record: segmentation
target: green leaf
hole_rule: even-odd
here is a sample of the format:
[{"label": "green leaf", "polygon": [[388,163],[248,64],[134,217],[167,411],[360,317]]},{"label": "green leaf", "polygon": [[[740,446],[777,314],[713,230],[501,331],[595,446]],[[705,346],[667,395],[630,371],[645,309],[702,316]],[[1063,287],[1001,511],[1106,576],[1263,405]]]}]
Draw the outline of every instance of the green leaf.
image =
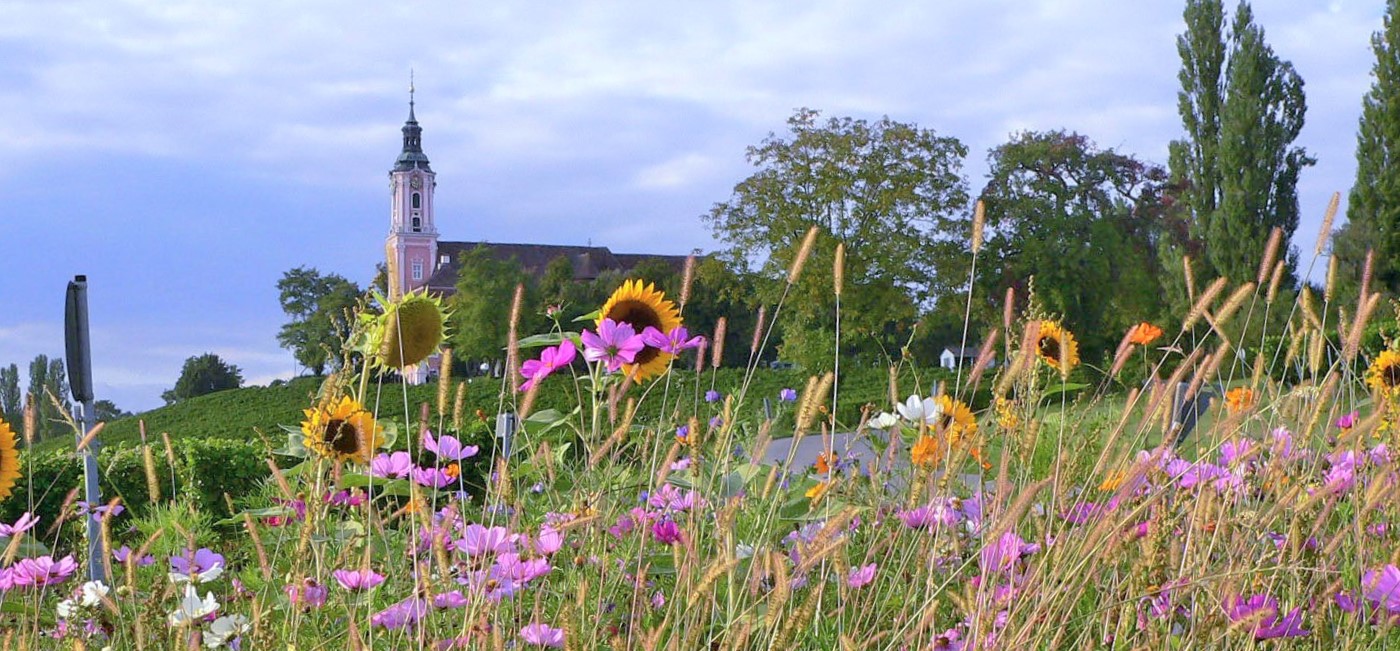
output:
[{"label": "green leaf", "polygon": [[309,453],[304,444],[304,434],[300,428],[280,424],[277,426],[287,433],[287,442],[285,447],[281,449],[272,451],[275,455],[303,458],[307,458]]},{"label": "green leaf", "polygon": [[385,449],[392,449],[400,434],[400,429],[397,422],[390,420],[377,420],[376,422],[381,426],[383,440],[381,447]]},{"label": "green leaf", "polygon": [[573,319],[573,322],[577,323],[588,322],[596,322],[601,314],[601,308]]}]

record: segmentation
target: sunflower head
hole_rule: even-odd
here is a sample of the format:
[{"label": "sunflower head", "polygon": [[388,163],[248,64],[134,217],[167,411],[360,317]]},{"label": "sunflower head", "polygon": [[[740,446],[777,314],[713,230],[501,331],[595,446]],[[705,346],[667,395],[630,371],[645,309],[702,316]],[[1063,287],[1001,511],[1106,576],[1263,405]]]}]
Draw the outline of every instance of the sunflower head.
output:
[{"label": "sunflower head", "polygon": [[372,327],[372,341],[377,362],[387,368],[401,368],[419,363],[437,351],[443,342],[446,332],[447,316],[440,300],[421,291],[410,293],[395,301],[388,302],[383,313],[376,318]]},{"label": "sunflower head", "polygon": [[342,396],[338,402],[333,401],[316,408],[304,410],[306,420],[301,423],[304,444],[307,449],[326,459],[368,464],[372,454],[383,442],[382,431],[371,414],[356,401],[347,396]]},{"label": "sunflower head", "polygon": [[938,397],[938,403],[941,408],[940,416],[937,425],[938,430],[942,431],[948,443],[952,445],[975,434],[978,426],[975,416],[968,405],[945,394]]},{"label": "sunflower head", "polygon": [[1367,383],[1374,390],[1384,396],[1388,397],[1400,394],[1400,353],[1392,350],[1386,350],[1377,357],[1370,367],[1367,373]]},{"label": "sunflower head", "polygon": [[[652,326],[663,333],[668,333],[683,324],[675,304],[651,283],[643,284],[642,280],[630,280],[624,282],[609,298],[600,310],[596,323],[600,325],[606,319],[631,325],[638,334]],[[623,365],[624,373],[639,381],[664,374],[674,356],[648,344],[636,356],[633,364]]]},{"label": "sunflower head", "polygon": [[1079,363],[1078,348],[1077,343],[1072,333],[1065,329],[1057,321],[1041,320],[1036,347],[1036,352],[1050,367],[1060,371],[1063,376]]},{"label": "sunflower head", "polygon": [[12,496],[15,485],[21,476],[18,447],[15,432],[4,420],[0,418],[0,501]]}]

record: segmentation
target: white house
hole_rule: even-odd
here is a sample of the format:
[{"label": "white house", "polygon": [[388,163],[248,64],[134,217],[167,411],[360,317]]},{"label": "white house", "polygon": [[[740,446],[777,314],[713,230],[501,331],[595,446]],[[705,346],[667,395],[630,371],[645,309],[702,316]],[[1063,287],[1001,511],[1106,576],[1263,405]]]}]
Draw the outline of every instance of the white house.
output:
[{"label": "white house", "polygon": [[[945,347],[940,356],[940,366],[946,369],[954,369],[964,366],[970,366],[976,362],[981,346],[979,344],[965,347],[951,346]],[[989,366],[995,366],[995,356],[989,361]]]}]

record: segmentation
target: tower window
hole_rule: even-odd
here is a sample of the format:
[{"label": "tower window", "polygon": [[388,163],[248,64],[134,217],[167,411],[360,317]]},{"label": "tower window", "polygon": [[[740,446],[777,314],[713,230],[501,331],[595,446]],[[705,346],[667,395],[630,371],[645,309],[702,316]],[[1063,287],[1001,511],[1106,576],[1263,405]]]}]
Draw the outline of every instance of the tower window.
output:
[{"label": "tower window", "polygon": [[421,232],[421,218],[416,215],[412,217],[411,223],[412,225],[412,230],[415,232]]},{"label": "tower window", "polygon": [[421,208],[421,197],[420,193],[414,192],[411,198],[411,207],[416,210]]},{"label": "tower window", "polygon": [[411,267],[412,279],[416,281],[421,281],[423,278],[423,266],[422,262],[418,260],[414,260]]}]

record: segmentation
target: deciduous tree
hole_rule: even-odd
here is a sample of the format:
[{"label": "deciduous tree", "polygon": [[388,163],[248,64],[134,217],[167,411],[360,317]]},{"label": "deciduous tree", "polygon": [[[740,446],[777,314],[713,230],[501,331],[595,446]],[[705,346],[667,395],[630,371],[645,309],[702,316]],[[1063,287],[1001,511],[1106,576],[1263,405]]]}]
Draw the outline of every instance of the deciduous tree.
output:
[{"label": "deciduous tree", "polygon": [[202,355],[187,358],[183,365],[181,373],[174,387],[162,393],[162,398],[169,404],[223,390],[239,388],[243,382],[241,371],[237,366],[227,363],[214,353],[206,353]]}]

